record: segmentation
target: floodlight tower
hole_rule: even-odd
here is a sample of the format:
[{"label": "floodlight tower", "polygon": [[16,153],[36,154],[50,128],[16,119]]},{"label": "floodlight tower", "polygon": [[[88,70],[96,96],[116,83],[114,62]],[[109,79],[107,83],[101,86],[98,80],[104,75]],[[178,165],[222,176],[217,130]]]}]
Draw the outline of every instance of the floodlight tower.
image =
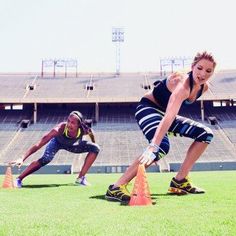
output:
[{"label": "floodlight tower", "polygon": [[124,29],[119,27],[113,27],[112,30],[112,42],[116,43],[116,74],[119,75],[120,73],[120,43],[123,42],[124,42]]}]

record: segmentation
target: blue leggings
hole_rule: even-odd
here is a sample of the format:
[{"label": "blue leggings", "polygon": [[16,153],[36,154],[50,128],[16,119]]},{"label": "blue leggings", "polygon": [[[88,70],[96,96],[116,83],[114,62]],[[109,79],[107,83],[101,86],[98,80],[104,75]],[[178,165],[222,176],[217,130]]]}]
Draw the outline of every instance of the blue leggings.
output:
[{"label": "blue leggings", "polygon": [[[194,139],[194,140],[199,142],[210,143],[213,137],[212,130],[208,127],[200,123],[184,117],[180,116],[176,116],[175,120],[174,120],[169,129],[168,132],[164,137],[160,145],[160,149],[155,160],[156,161],[160,159],[166,155],[169,151],[170,145],[169,141],[168,134],[178,135]],[[154,136],[156,130],[160,122],[166,113],[160,109],[158,106],[147,99],[146,98],[142,98],[139,104],[136,109],[135,117],[137,122],[139,126],[149,143],[151,142]]]},{"label": "blue leggings", "polygon": [[75,145],[71,146],[66,146],[59,143],[56,139],[57,138],[54,138],[50,140],[50,141],[46,147],[46,148],[42,157],[38,160],[39,162],[42,166],[46,165],[53,160],[54,157],[57,152],[61,149],[63,149],[73,153],[79,153],[90,152],[98,154],[100,150],[99,146],[97,144],[90,142],[86,141],[82,141]]}]

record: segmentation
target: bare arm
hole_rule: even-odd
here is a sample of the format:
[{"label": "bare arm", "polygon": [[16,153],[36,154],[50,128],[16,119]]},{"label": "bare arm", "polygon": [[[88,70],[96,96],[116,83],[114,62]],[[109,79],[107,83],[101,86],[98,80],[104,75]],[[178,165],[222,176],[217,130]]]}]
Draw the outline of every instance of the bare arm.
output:
[{"label": "bare arm", "polygon": [[54,137],[57,135],[58,135],[58,131],[57,131],[54,129],[52,129],[52,130],[44,135],[39,142],[35,144],[30,148],[29,148],[23,156],[23,161],[24,161],[31,155],[36,152],[43,146],[47,143]]},{"label": "bare arm", "polygon": [[139,162],[142,164],[148,165],[152,163],[152,161],[157,157],[154,153],[158,151],[159,147],[164,136],[168,131],[169,128],[173,122],[175,118],[178,113],[183,101],[189,96],[189,90],[188,86],[185,85],[187,84],[179,83],[174,90],[171,95],[169,100],[165,114],[158,127],[155,132],[154,136],[152,140],[152,145],[149,145],[144,152],[139,158]]},{"label": "bare arm", "polygon": [[[157,144],[159,146],[164,136],[168,131],[168,130],[175,118],[178,113],[181,106],[183,102],[189,95],[189,90],[188,85],[187,87],[185,83],[180,83],[174,90],[171,95],[169,100],[165,115],[164,116],[164,117],[160,123],[156,131],[153,139],[152,142],[153,143]],[[151,147],[149,147],[153,149],[155,148]]]},{"label": "bare arm", "polygon": [[50,131],[43,136],[39,142],[35,144],[30,148],[29,148],[23,156],[14,161],[11,161],[10,164],[15,165],[17,165],[19,168],[27,158],[31,155],[37,151],[43,146],[47,143],[54,137],[58,135],[62,130],[63,129],[63,125],[62,123],[56,126]]}]

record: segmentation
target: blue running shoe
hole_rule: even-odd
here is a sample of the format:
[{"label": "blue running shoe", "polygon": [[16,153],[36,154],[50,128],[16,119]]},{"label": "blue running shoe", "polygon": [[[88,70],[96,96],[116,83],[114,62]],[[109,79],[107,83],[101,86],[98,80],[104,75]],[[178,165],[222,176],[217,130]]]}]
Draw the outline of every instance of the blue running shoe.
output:
[{"label": "blue running shoe", "polygon": [[22,188],[22,183],[21,179],[17,178],[15,181],[15,187],[18,188]]},{"label": "blue running shoe", "polygon": [[87,180],[85,176],[83,176],[81,177],[76,179],[75,184],[79,186],[91,186],[91,185]]}]

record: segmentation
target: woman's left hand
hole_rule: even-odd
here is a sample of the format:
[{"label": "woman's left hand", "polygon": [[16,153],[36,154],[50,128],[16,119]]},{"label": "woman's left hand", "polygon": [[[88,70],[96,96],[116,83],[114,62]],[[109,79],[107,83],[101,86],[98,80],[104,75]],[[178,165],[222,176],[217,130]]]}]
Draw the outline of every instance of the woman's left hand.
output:
[{"label": "woman's left hand", "polygon": [[148,165],[152,163],[156,157],[156,156],[148,147],[143,153],[139,159],[139,161],[141,164]]}]

